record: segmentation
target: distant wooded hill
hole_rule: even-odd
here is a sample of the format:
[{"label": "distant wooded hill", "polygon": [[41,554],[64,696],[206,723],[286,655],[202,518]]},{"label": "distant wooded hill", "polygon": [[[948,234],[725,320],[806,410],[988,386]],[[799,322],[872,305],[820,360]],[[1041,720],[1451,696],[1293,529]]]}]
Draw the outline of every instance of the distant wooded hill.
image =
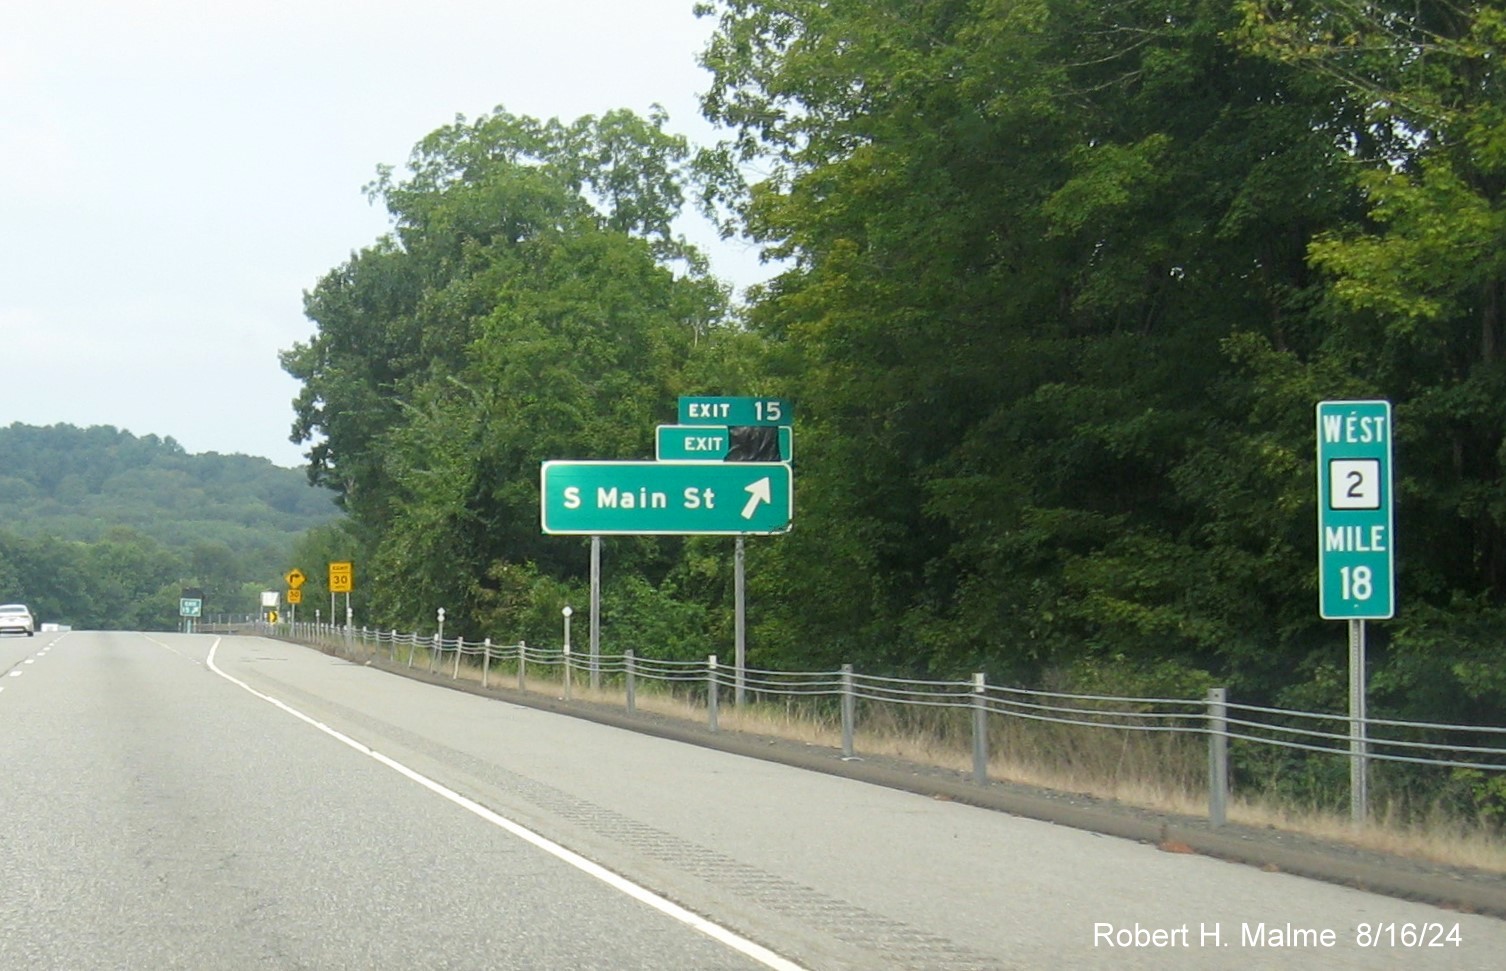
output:
[{"label": "distant wooded hill", "polygon": [[213,453],[189,454],[171,437],[139,436],[111,427],[37,426],[14,424],[0,429],[0,598],[31,601],[44,619],[90,626],[161,627],[175,624],[176,598],[182,584],[207,589],[206,611],[254,611],[246,591],[275,581],[286,568],[295,540],[306,531],[341,516],[330,491],[309,485],[302,471],[280,468],[264,458]]}]

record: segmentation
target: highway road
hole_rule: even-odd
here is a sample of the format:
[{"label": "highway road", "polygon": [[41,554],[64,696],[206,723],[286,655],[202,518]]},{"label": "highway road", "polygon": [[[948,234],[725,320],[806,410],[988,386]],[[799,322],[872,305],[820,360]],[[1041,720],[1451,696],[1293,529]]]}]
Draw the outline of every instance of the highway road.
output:
[{"label": "highway road", "polygon": [[1501,968],[1506,923],[1094,834],[666,740],[425,684],[279,641],[206,635],[71,632],[0,638],[0,968],[41,969],[662,969],[1407,968]]}]

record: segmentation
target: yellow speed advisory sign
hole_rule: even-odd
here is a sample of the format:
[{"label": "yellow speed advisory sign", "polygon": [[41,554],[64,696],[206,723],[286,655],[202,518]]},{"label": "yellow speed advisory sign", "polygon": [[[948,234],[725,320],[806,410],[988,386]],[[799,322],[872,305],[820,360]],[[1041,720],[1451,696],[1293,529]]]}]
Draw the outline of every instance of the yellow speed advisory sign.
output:
[{"label": "yellow speed advisory sign", "polygon": [[331,593],[350,593],[353,589],[353,564],[349,562],[330,562],[329,567],[329,582],[328,586]]}]

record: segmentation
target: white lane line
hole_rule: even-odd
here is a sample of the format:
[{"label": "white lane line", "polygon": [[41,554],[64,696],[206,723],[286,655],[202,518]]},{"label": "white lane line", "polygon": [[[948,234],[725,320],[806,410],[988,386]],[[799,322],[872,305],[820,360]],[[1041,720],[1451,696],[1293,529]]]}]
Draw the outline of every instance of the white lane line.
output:
[{"label": "white lane line", "polygon": [[724,927],[698,915],[464,796],[273,697],[257,690],[220,669],[215,662],[215,653],[222,640],[217,637],[209,650],[206,662],[207,668],[228,681],[386,766],[473,814],[548,853],[623,893],[776,971],[807,971],[802,966]]},{"label": "white lane line", "polygon": [[179,651],[170,645],[162,641],[147,634],[141,634],[150,642],[178,656],[188,660],[197,665],[202,664],[197,658]]},{"label": "white lane line", "polygon": [[22,676],[25,672],[21,670],[13,670],[9,672],[9,676],[13,678]]}]

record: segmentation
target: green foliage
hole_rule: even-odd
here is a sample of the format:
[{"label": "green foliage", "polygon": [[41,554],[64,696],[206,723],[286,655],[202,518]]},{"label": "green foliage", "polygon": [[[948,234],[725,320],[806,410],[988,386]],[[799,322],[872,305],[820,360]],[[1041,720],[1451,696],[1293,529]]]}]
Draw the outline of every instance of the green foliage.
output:
[{"label": "green foliage", "polygon": [[234,540],[238,547],[260,534],[294,535],[312,524],[336,516],[328,493],[308,488],[296,473],[254,456],[209,454],[189,455],[172,438],[140,437],[104,425],[81,429],[68,425],[38,427],[16,424],[0,428],[0,453],[6,456],[6,486],[0,493],[0,508],[11,527],[28,533],[92,541],[111,528],[124,525],[143,530],[168,545],[190,545],[196,541]]},{"label": "green foliage", "polygon": [[1471,807],[1477,817],[1489,822],[1498,833],[1506,824],[1506,775],[1496,774],[1488,775],[1481,770],[1467,769],[1456,769],[1454,783],[1467,788]]},{"label": "green foliage", "polygon": [[204,590],[206,612],[255,613],[257,600],[244,594],[246,583],[266,590],[284,573],[293,542],[301,531],[339,515],[328,492],[310,488],[299,473],[247,455],[188,454],[171,438],[137,437],[104,425],[83,429],[65,425],[37,427],[14,424],[0,430],[0,454],[7,456],[7,478],[0,486],[0,586],[0,599],[27,601],[46,622],[105,629],[171,629],[177,626],[180,591],[186,586]]},{"label": "green foliage", "polygon": [[[393,213],[394,231],[328,274],[306,297],[316,334],[283,357],[303,386],[294,439],[314,441],[311,475],[339,492],[368,584],[366,610],[383,625],[425,625],[441,605],[463,635],[556,641],[561,606],[584,604],[585,541],[539,534],[537,471],[548,458],[646,458],[679,393],[776,394],[796,401],[797,520],[789,536],[748,539],[750,662],[756,666],[864,671],[1075,686],[1098,693],[1194,694],[1220,683],[1242,702],[1343,708],[1342,630],[1316,618],[1313,403],[1326,398],[1385,396],[1395,403],[1401,617],[1372,637],[1376,714],[1506,720],[1506,688],[1492,659],[1506,595],[1506,362],[1502,334],[1506,117],[1498,66],[1506,29],[1495,5],[1164,0],[722,0],[699,6],[717,25],[702,59],[713,75],[702,107],[728,138],[694,154],[657,113],[543,122],[502,112],[441,128],[418,144],[404,174],[384,169],[371,190]],[[725,653],[731,641],[731,544],[708,538],[615,538],[606,543],[608,649],[690,657]],[[694,191],[723,224],[786,263],[738,309],[671,228],[684,196]],[[1236,762],[1317,803],[1343,786],[1341,762],[1247,751]]]},{"label": "green foliage", "polygon": [[719,5],[720,26],[706,59],[716,73],[707,112],[737,130],[729,152],[773,158],[772,175],[739,195],[744,225],[773,251],[800,257],[749,313],[759,333],[796,349],[786,392],[801,403],[799,524],[769,566],[798,584],[758,589],[778,604],[759,636],[837,648],[850,660],[952,672],[968,664],[1028,679],[1094,650],[1190,659],[1197,668],[1237,675],[1260,640],[1244,627],[1289,589],[1273,568],[1249,574],[1272,557],[1271,538],[1296,535],[1295,508],[1234,536],[1219,521],[1247,517],[1200,477],[1242,447],[1249,396],[1228,395],[1239,371],[1222,342],[1246,332],[1289,347],[1305,327],[1293,312],[1312,305],[1315,282],[1303,258],[1306,235],[1351,211],[1330,135],[1311,124],[1330,93],[1236,51],[1223,39],[1234,19],[1200,3],[934,3],[919,4]]},{"label": "green foliage", "polygon": [[1123,653],[1111,653],[1082,658],[1056,673],[1054,689],[1078,694],[1101,695],[1120,695],[1145,698],[1185,699],[1204,697],[1215,681],[1205,672],[1188,668],[1172,660],[1138,662]]},{"label": "green foliage", "polygon": [[370,626],[370,577],[365,574],[370,562],[367,544],[362,540],[357,527],[350,519],[340,519],[311,529],[298,537],[278,579],[259,590],[277,589],[284,586],[282,579],[294,567],[305,575],[301,603],[296,608],[295,615],[299,621],[314,620],[343,622],[347,594],[338,594],[332,603],[329,587],[329,563],[352,563],[353,589],[348,595],[355,623]]},{"label": "green foliage", "polygon": [[[371,191],[387,203],[396,232],[325,277],[305,301],[317,335],[283,355],[286,369],[305,384],[294,437],[325,436],[313,452],[312,476],[335,487],[368,542],[371,618],[381,625],[415,625],[444,605],[462,634],[477,636],[483,614],[532,622],[512,610],[508,565],[532,564],[546,576],[578,577],[584,564],[569,544],[540,537],[536,480],[540,461],[551,458],[644,458],[652,455],[655,419],[672,413],[687,361],[723,322],[726,291],[703,273],[704,262],[671,228],[682,202],[684,140],[664,132],[662,112],[643,119],[623,110],[567,124],[516,116],[501,112],[440,128],[416,146],[405,179],[385,168]],[[623,567],[666,570],[662,544],[649,544]]]},{"label": "green foliage", "polygon": [[483,631],[501,634],[507,642],[522,641],[535,645],[559,645],[562,641],[562,607],[589,604],[589,593],[578,585],[572,586],[553,577],[542,574],[534,564],[498,562],[491,567],[483,584],[479,584],[476,597],[474,623]]},{"label": "green foliage", "polygon": [[708,610],[701,603],[685,602],[668,583],[657,588],[640,576],[627,575],[606,586],[603,595],[602,637],[610,639],[615,654],[632,649],[637,656],[679,660],[702,660],[715,651],[707,648],[715,643],[709,636]]}]

